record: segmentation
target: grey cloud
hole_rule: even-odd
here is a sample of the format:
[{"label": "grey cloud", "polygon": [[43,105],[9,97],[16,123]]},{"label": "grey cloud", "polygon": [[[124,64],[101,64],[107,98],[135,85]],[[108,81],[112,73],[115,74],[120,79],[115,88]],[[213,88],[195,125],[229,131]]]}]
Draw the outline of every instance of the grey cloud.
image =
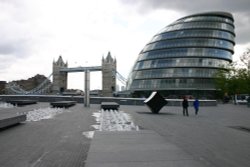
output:
[{"label": "grey cloud", "polygon": [[249,34],[250,26],[250,11],[247,12],[235,13],[235,24],[236,38],[236,42],[239,44],[249,43],[250,41],[250,32]]},{"label": "grey cloud", "polygon": [[29,42],[25,40],[18,40],[13,42],[5,41],[1,41],[0,44],[0,54],[2,55],[6,55],[6,56],[10,55],[15,56],[20,58],[26,56],[27,52],[28,54]]},{"label": "grey cloud", "polygon": [[181,0],[143,0],[145,1],[137,0],[120,0],[124,3],[131,4],[135,4],[139,5],[140,8],[144,8],[145,10],[156,9],[170,9],[183,11],[188,13],[206,10],[227,10],[231,12],[241,12],[248,11],[249,9],[250,1],[248,0],[236,0],[238,1],[232,0],[209,0],[211,1],[205,0],[189,0],[185,1]]},{"label": "grey cloud", "polygon": [[14,20],[12,20],[7,23],[3,21],[0,21],[0,23],[2,26],[0,28],[0,34],[1,38],[0,43],[0,55],[4,55],[8,56],[10,55],[18,57],[16,58],[20,57],[20,58],[25,56],[30,52],[32,44],[32,41],[34,41],[33,37],[30,34],[29,36],[29,31],[27,28],[23,28],[24,26],[19,24]]},{"label": "grey cloud", "polygon": [[1,73],[5,73],[5,72],[8,68],[8,66],[9,68],[11,64],[17,60],[15,58],[10,56],[6,58],[6,55],[0,55],[0,75]]},{"label": "grey cloud", "polygon": [[29,17],[29,12],[28,8],[25,7],[26,3],[21,3],[20,1],[14,0],[13,1],[1,0],[0,3],[0,9],[1,13],[0,20],[0,34],[1,38],[0,43],[0,55],[4,55],[9,57],[12,56],[18,58],[22,58],[28,55],[27,53],[29,53],[32,45],[32,41],[34,40],[30,34],[32,29],[30,29],[31,26],[28,20],[30,16]]},{"label": "grey cloud", "polygon": [[[205,0],[189,0],[185,1],[181,0],[143,0],[145,1],[137,0],[121,0],[122,3],[129,5],[137,5],[138,7],[138,12],[144,13],[148,12],[152,12],[152,10],[158,9],[175,10],[181,12],[186,15],[192,14],[209,11],[224,11],[229,12],[233,14],[235,20],[236,32],[236,42],[239,44],[243,44],[249,42],[250,42],[250,32],[249,34],[250,26],[250,13],[249,9],[250,5],[250,1],[248,0],[209,0],[211,1]],[[165,23],[167,24],[166,26],[170,23]],[[176,20],[178,19],[180,18],[176,18]]]},{"label": "grey cloud", "polygon": [[14,49],[15,50],[17,49],[11,44],[2,43],[1,45],[0,43],[0,54],[4,55],[8,55],[13,53]]}]

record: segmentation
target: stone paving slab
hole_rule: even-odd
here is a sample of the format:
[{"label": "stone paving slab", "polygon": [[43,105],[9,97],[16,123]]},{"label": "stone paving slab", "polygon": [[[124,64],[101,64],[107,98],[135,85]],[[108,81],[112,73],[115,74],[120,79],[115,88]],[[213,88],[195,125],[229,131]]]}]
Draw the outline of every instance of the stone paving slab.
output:
[{"label": "stone paving slab", "polygon": [[101,167],[116,166],[131,166],[146,167],[171,166],[175,167],[179,166],[196,167],[202,167],[202,164],[193,159],[193,157],[189,155],[179,148],[172,144],[167,142],[159,135],[153,131],[147,130],[140,131],[132,131],[118,132],[96,131],[90,147],[86,163],[86,167],[96,167],[103,166]]},{"label": "stone paving slab", "polygon": [[[92,111],[99,111],[99,106],[88,108],[84,108],[83,104],[76,104],[76,105],[68,109],[64,112],[53,117],[53,118],[36,121],[27,121],[19,126],[15,126],[4,130],[0,130],[0,166],[3,167],[83,167],[85,162],[91,139],[84,137],[83,132],[94,130],[90,126],[96,122],[92,116]],[[17,113],[25,112],[40,108],[47,108],[51,105],[48,103],[38,103],[38,104],[20,107],[16,107],[4,109],[0,109],[0,112]]]},{"label": "stone paving slab", "polygon": [[123,163],[119,162],[101,163],[91,163],[91,166],[96,167],[199,167],[200,165],[201,164],[196,161],[192,160],[184,160],[180,161],[157,161],[149,162],[151,161],[143,162],[127,162]]}]

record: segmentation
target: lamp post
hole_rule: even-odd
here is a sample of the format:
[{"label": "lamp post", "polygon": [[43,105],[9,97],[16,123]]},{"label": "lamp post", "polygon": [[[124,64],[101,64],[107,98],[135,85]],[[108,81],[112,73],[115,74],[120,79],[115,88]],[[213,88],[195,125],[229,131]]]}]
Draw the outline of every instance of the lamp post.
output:
[{"label": "lamp post", "polygon": [[90,72],[87,68],[85,71],[85,88],[84,103],[85,108],[86,107],[90,107]]}]

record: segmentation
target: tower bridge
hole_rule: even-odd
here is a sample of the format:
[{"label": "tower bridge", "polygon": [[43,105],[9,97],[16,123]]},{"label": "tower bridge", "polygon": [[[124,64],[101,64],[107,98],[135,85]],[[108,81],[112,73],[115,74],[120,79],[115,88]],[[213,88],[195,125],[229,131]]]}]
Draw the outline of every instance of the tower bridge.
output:
[{"label": "tower bridge", "polygon": [[90,72],[97,71],[101,71],[102,73],[102,96],[104,96],[111,97],[116,90],[116,74],[114,74],[114,71],[116,71],[116,59],[112,59],[110,52],[109,52],[106,58],[102,57],[102,65],[100,66],[82,67],[78,67],[68,68],[68,63],[63,61],[62,57],[60,55],[58,59],[59,60],[53,62],[53,82],[52,91],[55,93],[60,93],[64,92],[67,88],[67,81],[68,73],[77,72],[84,72],[85,74],[84,78],[85,84],[84,91],[85,89],[85,99],[84,97],[85,103],[84,101],[85,106],[89,106],[89,101],[90,81]]},{"label": "tower bridge", "polygon": [[[98,71],[102,72],[102,96],[109,97],[113,96],[113,94],[116,90],[116,79],[118,79],[122,83],[126,85],[126,80],[121,74],[117,72],[116,67],[116,59],[112,59],[110,52],[109,52],[105,59],[103,56],[101,66],[81,67],[73,67],[69,68],[68,63],[63,61],[62,56],[59,56],[58,60],[57,61],[53,61],[53,72],[41,83],[36,87],[31,90],[25,90],[20,86],[14,82],[9,83],[6,87],[9,90],[7,91],[16,94],[46,94],[52,91],[53,94],[61,94],[67,89],[68,73],[77,72],[83,72],[85,73],[84,77],[85,83],[84,91],[85,89],[85,100],[89,99],[90,83],[90,72]],[[52,84],[50,81],[53,76],[53,79]],[[89,101],[85,102],[88,106],[89,102]]]}]

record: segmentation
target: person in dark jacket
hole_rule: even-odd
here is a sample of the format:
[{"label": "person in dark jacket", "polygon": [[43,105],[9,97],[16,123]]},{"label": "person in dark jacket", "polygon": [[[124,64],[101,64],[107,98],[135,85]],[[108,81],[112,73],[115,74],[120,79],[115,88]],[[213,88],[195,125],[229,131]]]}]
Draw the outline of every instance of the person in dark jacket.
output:
[{"label": "person in dark jacket", "polygon": [[188,105],[189,107],[188,101],[186,97],[185,96],[182,103],[183,109],[183,116],[189,116],[188,111]]},{"label": "person in dark jacket", "polygon": [[196,98],[194,102],[193,101],[193,105],[195,110],[195,115],[197,115],[199,110],[199,100]]}]

